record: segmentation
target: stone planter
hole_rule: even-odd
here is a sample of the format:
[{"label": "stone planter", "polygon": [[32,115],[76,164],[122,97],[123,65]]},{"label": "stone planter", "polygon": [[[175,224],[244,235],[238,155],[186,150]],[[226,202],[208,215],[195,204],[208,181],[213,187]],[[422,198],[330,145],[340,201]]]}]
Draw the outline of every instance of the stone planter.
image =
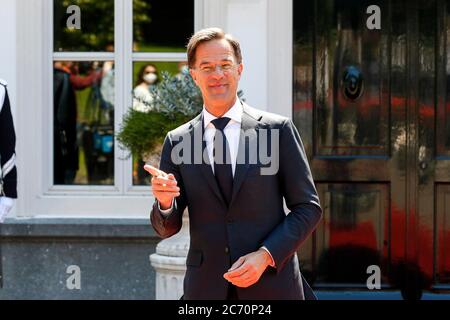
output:
[{"label": "stone planter", "polygon": [[169,238],[163,240],[156,246],[156,253],[150,255],[150,261],[156,272],[156,300],[178,300],[183,294],[183,282],[186,270],[186,259],[189,248],[190,239],[189,234],[189,222],[186,210],[183,216],[183,224],[179,233]]}]

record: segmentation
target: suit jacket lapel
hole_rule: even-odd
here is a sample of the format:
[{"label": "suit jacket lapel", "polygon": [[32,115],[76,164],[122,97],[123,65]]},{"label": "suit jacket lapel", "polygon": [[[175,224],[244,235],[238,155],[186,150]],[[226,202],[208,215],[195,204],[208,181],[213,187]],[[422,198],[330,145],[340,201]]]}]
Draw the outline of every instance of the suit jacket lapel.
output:
[{"label": "suit jacket lapel", "polygon": [[[249,161],[251,158],[249,154],[249,146],[256,146],[257,142],[257,132],[259,123],[258,121],[258,117],[252,114],[251,110],[244,105],[243,104],[244,111],[242,117],[241,128],[238,151],[236,163],[236,168],[234,177],[233,181],[233,185],[232,198],[229,207],[230,209],[245,178],[250,165]],[[256,149],[251,151],[256,152]],[[245,161],[241,160],[245,159]]]}]

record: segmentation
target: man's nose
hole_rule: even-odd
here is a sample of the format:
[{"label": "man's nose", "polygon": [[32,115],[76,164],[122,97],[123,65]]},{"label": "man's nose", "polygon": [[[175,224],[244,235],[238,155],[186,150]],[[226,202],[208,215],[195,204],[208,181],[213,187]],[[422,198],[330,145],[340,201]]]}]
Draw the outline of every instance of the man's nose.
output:
[{"label": "man's nose", "polygon": [[225,73],[221,66],[216,66],[210,75],[216,79],[220,79],[220,78],[224,77],[224,73]]}]

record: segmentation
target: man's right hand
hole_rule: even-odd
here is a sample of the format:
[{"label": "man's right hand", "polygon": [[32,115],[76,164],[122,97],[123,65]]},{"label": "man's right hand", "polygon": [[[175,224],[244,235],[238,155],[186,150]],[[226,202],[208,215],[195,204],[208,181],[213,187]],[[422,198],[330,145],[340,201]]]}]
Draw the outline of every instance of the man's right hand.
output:
[{"label": "man's right hand", "polygon": [[153,194],[158,201],[161,209],[163,210],[170,209],[174,198],[180,196],[180,189],[177,185],[177,182],[173,174],[168,174],[163,171],[156,168],[150,165],[144,165],[144,169],[152,175],[152,179],[151,179]]}]

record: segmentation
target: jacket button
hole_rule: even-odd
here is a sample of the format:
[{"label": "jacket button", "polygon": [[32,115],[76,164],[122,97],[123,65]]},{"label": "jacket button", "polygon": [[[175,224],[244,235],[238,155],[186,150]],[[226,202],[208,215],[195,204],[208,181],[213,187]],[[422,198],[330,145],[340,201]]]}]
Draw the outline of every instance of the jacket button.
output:
[{"label": "jacket button", "polygon": [[225,247],[225,253],[228,254],[229,252],[229,247],[227,247],[229,246]]}]

